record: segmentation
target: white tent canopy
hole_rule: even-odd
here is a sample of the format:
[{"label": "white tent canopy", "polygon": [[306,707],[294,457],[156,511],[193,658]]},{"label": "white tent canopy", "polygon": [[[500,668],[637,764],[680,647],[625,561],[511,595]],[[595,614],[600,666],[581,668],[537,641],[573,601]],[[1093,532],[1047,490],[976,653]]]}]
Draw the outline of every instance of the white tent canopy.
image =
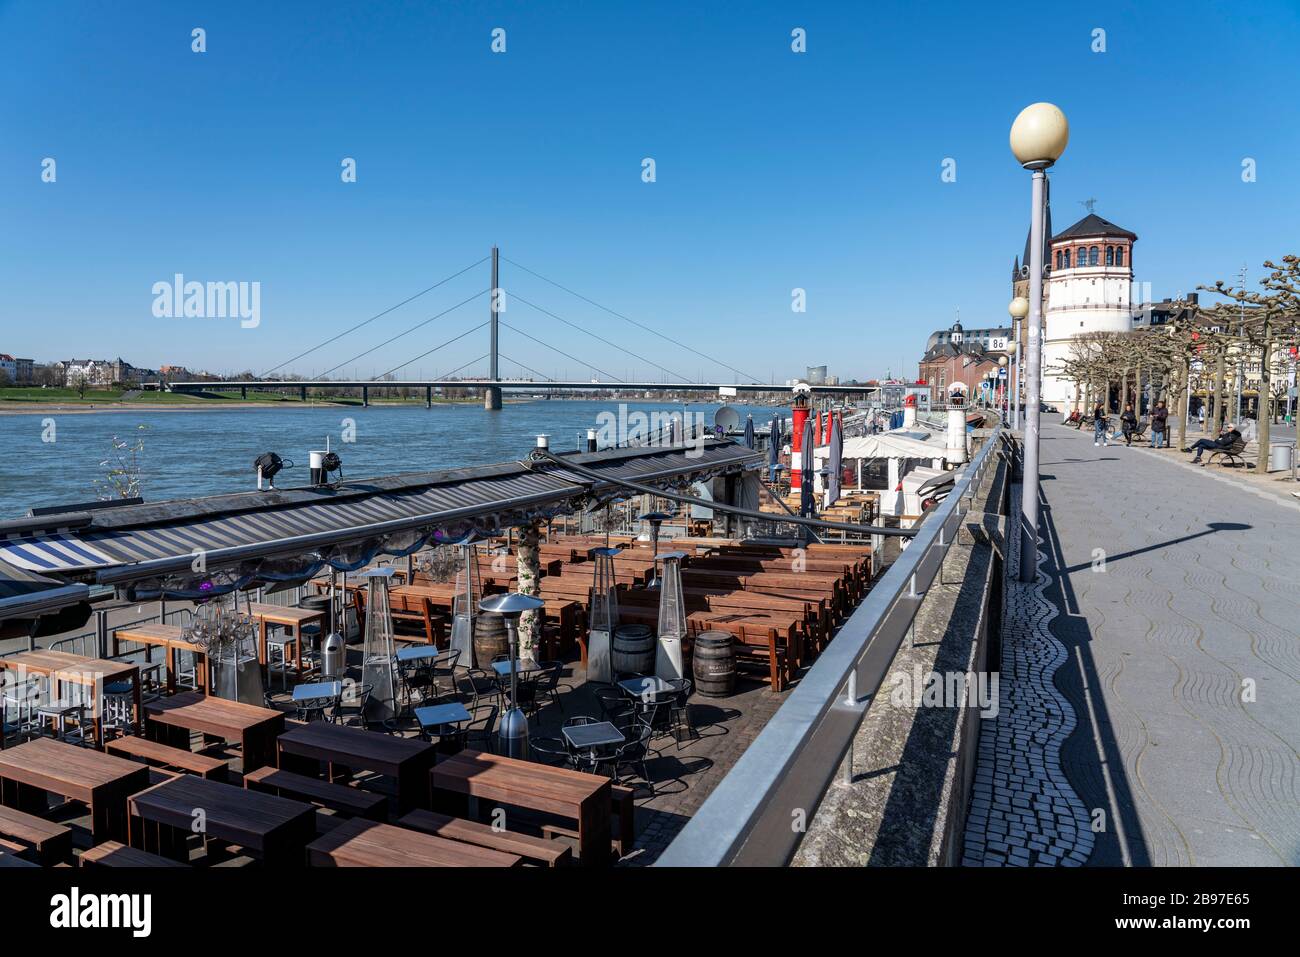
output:
[{"label": "white tent canopy", "polygon": [[[848,438],[844,440],[842,458],[847,459],[897,458],[926,459],[944,458],[946,454],[946,435],[913,429]],[[828,447],[822,447],[815,450],[815,456],[820,459],[828,457]]]}]

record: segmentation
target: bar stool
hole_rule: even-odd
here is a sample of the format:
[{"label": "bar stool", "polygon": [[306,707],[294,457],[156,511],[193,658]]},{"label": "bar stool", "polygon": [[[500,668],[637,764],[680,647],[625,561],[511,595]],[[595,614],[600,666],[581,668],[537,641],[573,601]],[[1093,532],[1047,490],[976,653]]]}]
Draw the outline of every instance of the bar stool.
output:
[{"label": "bar stool", "polygon": [[30,678],[23,680],[4,684],[0,696],[0,732],[6,740],[13,738],[25,740],[39,733],[39,724],[36,718],[35,709],[41,694],[41,684],[38,678]]},{"label": "bar stool", "polygon": [[290,646],[296,646],[299,637],[289,633],[287,629],[280,629],[267,635],[267,662],[268,676],[273,676],[276,670],[277,654],[282,690],[287,690],[287,675],[290,657]]}]

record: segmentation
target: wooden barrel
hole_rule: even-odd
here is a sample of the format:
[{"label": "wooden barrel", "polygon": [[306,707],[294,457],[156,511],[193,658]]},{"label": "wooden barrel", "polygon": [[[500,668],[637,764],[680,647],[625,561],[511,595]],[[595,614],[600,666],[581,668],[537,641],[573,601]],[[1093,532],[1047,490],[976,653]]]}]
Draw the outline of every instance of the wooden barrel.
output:
[{"label": "wooden barrel", "polygon": [[496,656],[509,655],[508,635],[504,617],[498,613],[478,612],[474,620],[473,647],[476,668],[487,670]]},{"label": "wooden barrel", "polygon": [[614,674],[652,674],[655,666],[656,642],[654,633],[648,625],[638,624],[627,624],[616,627],[611,645],[611,664]]},{"label": "wooden barrel", "polygon": [[735,679],[735,653],[732,634],[724,631],[710,630],[695,635],[692,659],[695,690],[702,696],[713,697],[726,697],[734,693]]}]

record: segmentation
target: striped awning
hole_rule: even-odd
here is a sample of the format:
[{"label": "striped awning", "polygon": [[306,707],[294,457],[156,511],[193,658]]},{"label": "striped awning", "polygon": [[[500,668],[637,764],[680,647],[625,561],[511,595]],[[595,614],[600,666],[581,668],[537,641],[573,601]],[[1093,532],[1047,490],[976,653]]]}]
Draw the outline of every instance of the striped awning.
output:
[{"label": "striped awning", "polygon": [[[369,563],[377,554],[406,555],[428,544],[475,530],[485,533],[563,512],[618,493],[617,487],[579,476],[551,463],[513,463],[492,466],[397,475],[330,486],[273,490],[41,515],[0,523],[0,560],[18,569],[58,578],[120,585],[141,580],[168,594],[187,594],[216,569],[228,570],[215,585],[222,590],[260,581],[286,581],[314,573],[325,565],[348,570]],[[617,479],[668,486],[759,463],[761,455],[731,442],[709,441],[699,448],[629,449],[571,455],[573,461]]]},{"label": "striped awning", "polygon": [[45,612],[86,600],[89,595],[89,587],[83,584],[70,584],[0,562],[0,620],[20,618],[28,619],[38,617]]}]

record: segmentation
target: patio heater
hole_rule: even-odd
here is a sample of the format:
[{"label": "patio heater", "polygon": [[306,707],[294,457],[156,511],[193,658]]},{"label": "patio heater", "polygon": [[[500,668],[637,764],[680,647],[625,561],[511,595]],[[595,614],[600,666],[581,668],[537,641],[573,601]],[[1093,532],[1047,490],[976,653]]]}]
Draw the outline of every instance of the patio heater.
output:
[{"label": "patio heater", "polygon": [[529,737],[528,720],[524,712],[517,704],[518,623],[522,613],[544,607],[546,601],[537,597],[516,592],[489,596],[478,605],[481,612],[501,614],[507,628],[510,670],[510,707],[501,718],[498,734],[499,753],[516,759],[527,760],[529,756]]},{"label": "patio heater", "polygon": [[687,633],[687,617],[681,575],[681,560],[686,557],[686,552],[674,551],[655,556],[655,561],[664,563],[658,613],[658,640],[655,667],[655,676],[670,680],[684,677],[682,645]]},{"label": "patio heater", "polygon": [[362,664],[362,683],[371,687],[363,715],[365,722],[390,723],[398,716],[398,703],[394,635],[390,604],[389,585],[395,570],[390,567],[375,567],[358,574],[366,583],[366,609]]},{"label": "patio heater", "polygon": [[608,683],[613,681],[611,650],[612,637],[618,622],[618,607],[614,560],[621,550],[610,546],[592,549],[594,561],[593,584],[590,601],[590,612],[588,626],[587,680]]},{"label": "patio heater", "polygon": [[453,608],[453,618],[449,648],[460,650],[459,661],[464,662],[470,666],[487,667],[491,662],[475,662],[473,652],[473,635],[476,609],[481,590],[481,582],[477,562],[476,547],[471,539],[460,543],[462,558],[462,570],[458,573]]},{"label": "patio heater", "polygon": [[[650,523],[651,529],[651,537],[652,555],[657,555],[660,536],[660,530],[662,523],[672,518],[671,514],[663,512],[649,512],[638,517],[638,521],[645,521]],[[661,583],[657,573],[657,565],[655,571],[645,588],[649,590],[657,590]]]}]

